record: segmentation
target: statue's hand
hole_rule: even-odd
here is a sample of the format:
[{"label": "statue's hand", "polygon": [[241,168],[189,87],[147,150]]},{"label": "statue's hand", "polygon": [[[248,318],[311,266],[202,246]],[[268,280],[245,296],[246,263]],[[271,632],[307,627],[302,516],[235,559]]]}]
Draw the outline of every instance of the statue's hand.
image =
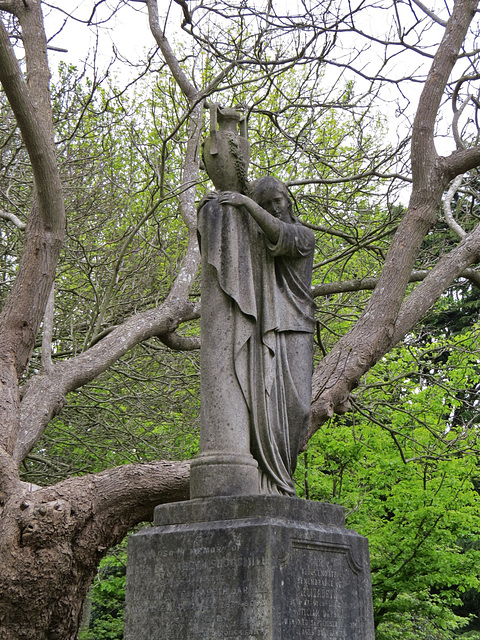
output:
[{"label": "statue's hand", "polygon": [[203,196],[199,203],[197,205],[197,211],[201,211],[199,210],[209,201],[214,200],[218,198],[218,192],[214,191],[207,194],[207,195]]},{"label": "statue's hand", "polygon": [[223,205],[229,205],[237,207],[243,206],[247,206],[250,201],[248,197],[237,192],[229,191],[223,191],[218,194],[218,202]]}]

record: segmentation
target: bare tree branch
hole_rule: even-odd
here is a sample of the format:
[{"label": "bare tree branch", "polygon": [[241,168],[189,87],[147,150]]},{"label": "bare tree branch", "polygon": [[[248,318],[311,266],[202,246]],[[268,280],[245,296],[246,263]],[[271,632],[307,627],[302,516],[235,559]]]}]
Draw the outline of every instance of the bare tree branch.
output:
[{"label": "bare tree branch", "polygon": [[445,158],[440,158],[445,168],[445,174],[449,181],[453,179],[457,176],[477,167],[480,162],[480,144],[471,148],[458,150],[454,152],[449,156]]},{"label": "bare tree branch", "polygon": [[[149,0],[148,4],[151,27],[169,67],[182,90],[193,104],[189,122],[189,131],[180,198],[180,212],[189,230],[189,241],[186,254],[166,302],[157,309],[138,314],[112,331],[83,354],[69,361],[56,364],[48,371],[33,378],[25,387],[21,405],[21,428],[15,450],[15,460],[20,461],[28,450],[37,442],[50,418],[58,412],[64,402],[65,394],[93,379],[135,345],[151,336],[171,332],[183,321],[196,317],[196,313],[187,298],[199,265],[199,254],[196,236],[196,219],[195,192],[199,168],[199,142],[203,120],[203,105],[194,86],[189,82],[159,26],[157,5],[155,0]],[[52,385],[53,379],[58,381]]]},{"label": "bare tree branch", "polygon": [[[366,277],[368,278],[355,279],[336,282],[326,283],[315,285],[312,289],[313,298],[314,297],[326,296],[335,294],[375,289],[379,281],[379,277]],[[421,271],[413,271],[410,278],[409,282],[415,282],[423,280],[427,276],[428,272],[426,269]]]},{"label": "bare tree branch", "polygon": [[53,368],[51,349],[52,345],[54,314],[55,286],[53,283],[46,307],[43,322],[43,333],[42,337],[41,360],[43,370],[47,373],[51,372]]},{"label": "bare tree branch", "polygon": [[447,22],[440,18],[432,11],[428,9],[424,3],[419,0],[412,0],[422,11],[440,25],[445,27],[447,24]]},{"label": "bare tree branch", "polygon": [[25,387],[21,404],[21,426],[13,455],[18,464],[39,439],[51,418],[58,413],[63,406],[66,394],[94,379],[134,346],[151,337],[174,331],[180,323],[198,317],[188,299],[170,297],[159,307],[133,316],[122,325],[114,329],[102,340],[80,355],[67,361],[56,364],[50,372],[41,373],[28,381]]},{"label": "bare tree branch", "polygon": [[184,336],[180,335],[175,332],[159,334],[158,337],[164,345],[174,350],[181,351],[191,351],[200,349],[200,338],[198,337]]},{"label": "bare tree branch", "polygon": [[150,29],[175,79],[185,96],[193,103],[199,94],[184,72],[160,26],[157,0],[146,0],[148,9]]},{"label": "bare tree branch", "polygon": [[455,141],[458,149],[465,149],[466,147],[465,143],[462,140],[459,131],[458,126],[459,120],[464,111],[473,97],[469,94],[462,104],[461,107],[455,110],[454,115],[452,122],[452,129]]},{"label": "bare tree branch", "polygon": [[462,239],[467,235],[463,228],[457,223],[453,216],[451,209],[451,203],[453,198],[455,194],[458,190],[461,184],[463,179],[462,175],[456,177],[451,184],[445,196],[443,204],[445,218],[449,227]]},{"label": "bare tree branch", "polygon": [[[78,518],[76,525],[77,532],[83,527],[95,527],[98,535],[103,537],[103,543],[109,546],[120,541],[135,524],[152,518],[154,507],[160,503],[186,500],[189,495],[189,461],[176,462],[160,461],[152,463],[125,465],[96,474],[70,478],[56,485],[34,492],[30,499],[38,502],[46,498],[50,501],[57,499],[70,501],[82,498],[78,506],[83,509],[83,517]],[[110,532],[105,524],[116,520],[117,524]]]},{"label": "bare tree branch", "polygon": [[0,3],[0,11],[4,11],[13,14],[15,9],[15,5],[13,1],[11,0],[1,0]]},{"label": "bare tree branch", "polygon": [[26,224],[19,219],[16,215],[10,212],[8,212],[0,211],[0,218],[7,220],[11,222],[18,228],[23,231],[26,227]]},{"label": "bare tree branch", "polygon": [[411,184],[412,180],[410,177],[395,172],[393,173],[382,173],[376,170],[371,170],[351,176],[347,176],[340,178],[327,179],[317,178],[312,178],[292,180],[287,182],[288,186],[298,186],[312,184],[336,184],[349,183],[353,181],[360,180],[370,177],[375,177],[383,179],[398,179]]},{"label": "bare tree branch", "polygon": [[396,344],[423,316],[452,282],[460,275],[466,267],[480,261],[480,224],[470,234],[466,235],[459,245],[441,258],[435,267],[430,271],[428,275],[405,300],[400,309],[392,338],[392,345]]}]

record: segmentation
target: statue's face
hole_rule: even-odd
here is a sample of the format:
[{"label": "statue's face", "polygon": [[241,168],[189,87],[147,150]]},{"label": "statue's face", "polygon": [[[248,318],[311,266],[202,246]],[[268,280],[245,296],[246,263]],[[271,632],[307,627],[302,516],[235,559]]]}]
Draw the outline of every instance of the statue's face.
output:
[{"label": "statue's face", "polygon": [[279,190],[264,193],[262,199],[259,205],[275,217],[287,223],[292,222],[289,207],[289,201],[285,195]]}]

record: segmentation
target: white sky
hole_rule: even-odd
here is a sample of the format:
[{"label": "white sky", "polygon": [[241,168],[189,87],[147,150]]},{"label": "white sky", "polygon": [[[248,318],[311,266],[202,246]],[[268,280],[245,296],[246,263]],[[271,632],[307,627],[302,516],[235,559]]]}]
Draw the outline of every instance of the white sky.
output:
[{"label": "white sky", "polygon": [[[114,46],[123,55],[127,56],[134,61],[141,59],[144,55],[145,50],[156,45],[149,29],[146,9],[143,5],[143,11],[137,10],[142,4],[129,6],[123,6],[118,13],[108,23],[100,25],[97,29],[93,27],[71,19],[67,21],[62,31],[55,36],[50,44],[60,48],[67,49],[67,53],[50,51],[49,58],[53,73],[60,60],[78,66],[93,53],[96,48],[96,41],[98,36],[99,50],[99,64],[106,64],[112,59]],[[62,25],[63,17],[59,12],[51,10],[45,17],[47,37],[51,38]],[[80,20],[86,21],[90,17],[92,4],[91,0],[80,0],[73,11],[75,16]],[[107,5],[99,11],[99,17],[103,17],[111,13]]]}]

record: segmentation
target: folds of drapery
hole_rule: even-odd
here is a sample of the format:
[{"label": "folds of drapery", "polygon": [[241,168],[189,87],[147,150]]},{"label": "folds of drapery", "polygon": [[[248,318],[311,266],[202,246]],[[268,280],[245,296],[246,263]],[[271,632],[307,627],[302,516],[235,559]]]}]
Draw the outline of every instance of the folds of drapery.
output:
[{"label": "folds of drapery", "polygon": [[[225,318],[211,313],[208,327],[210,348],[215,348],[215,335],[228,333],[235,376],[225,376],[225,384],[235,384],[239,386],[248,409],[251,452],[259,464],[261,492],[296,495],[292,477],[299,448],[307,431],[310,407],[314,318],[310,289],[314,243],[313,233],[297,222],[291,224],[281,222],[279,242],[272,245],[245,209],[219,204],[215,198],[206,202],[199,211],[198,229],[203,261],[211,265],[219,288],[232,301],[233,309],[228,321],[233,326],[225,328]],[[210,302],[202,297],[202,307]],[[228,398],[228,389],[222,396]]]}]

